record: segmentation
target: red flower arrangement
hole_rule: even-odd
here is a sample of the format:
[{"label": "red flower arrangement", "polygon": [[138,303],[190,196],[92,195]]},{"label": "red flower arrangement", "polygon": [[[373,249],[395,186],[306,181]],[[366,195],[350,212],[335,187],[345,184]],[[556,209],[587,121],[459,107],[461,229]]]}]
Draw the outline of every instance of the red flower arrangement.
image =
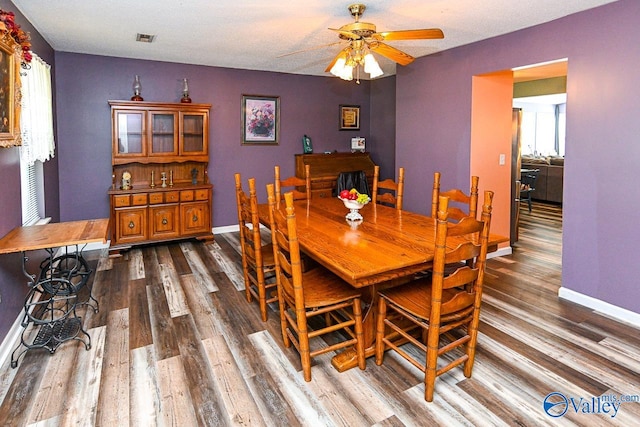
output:
[{"label": "red flower arrangement", "polygon": [[15,16],[13,12],[8,12],[0,9],[0,33],[9,34],[11,37],[21,48],[20,52],[23,63],[29,63],[32,59],[31,48],[30,35],[21,29],[20,25],[15,23]]}]

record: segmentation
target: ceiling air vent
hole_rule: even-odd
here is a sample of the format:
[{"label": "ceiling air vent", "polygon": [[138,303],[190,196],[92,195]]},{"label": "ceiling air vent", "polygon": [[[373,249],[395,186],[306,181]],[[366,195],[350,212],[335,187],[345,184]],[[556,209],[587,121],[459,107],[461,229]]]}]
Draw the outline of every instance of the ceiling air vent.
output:
[{"label": "ceiling air vent", "polygon": [[141,42],[150,43],[154,41],[155,35],[144,34],[138,33],[136,37],[136,41]]}]

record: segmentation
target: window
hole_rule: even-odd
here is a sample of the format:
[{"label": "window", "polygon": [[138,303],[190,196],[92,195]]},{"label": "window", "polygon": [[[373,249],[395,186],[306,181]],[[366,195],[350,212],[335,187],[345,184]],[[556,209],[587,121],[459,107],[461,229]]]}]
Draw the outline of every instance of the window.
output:
[{"label": "window", "polygon": [[554,155],[564,156],[565,149],[566,103],[560,104],[550,104],[527,102],[523,102],[519,99],[515,99],[513,107],[522,109],[521,140],[521,151],[523,155],[541,155],[543,156]]},{"label": "window", "polygon": [[21,184],[22,206],[22,226],[32,225],[44,218],[44,198],[43,165],[39,160],[30,165],[21,159]]},{"label": "window", "polygon": [[32,60],[28,69],[23,69],[20,74],[22,90],[21,111],[21,128],[22,144],[20,148],[22,209],[22,225],[32,225],[44,218],[44,195],[43,162],[53,157],[55,148],[53,134],[53,123],[51,81],[50,66],[40,59],[37,55],[33,54]]}]

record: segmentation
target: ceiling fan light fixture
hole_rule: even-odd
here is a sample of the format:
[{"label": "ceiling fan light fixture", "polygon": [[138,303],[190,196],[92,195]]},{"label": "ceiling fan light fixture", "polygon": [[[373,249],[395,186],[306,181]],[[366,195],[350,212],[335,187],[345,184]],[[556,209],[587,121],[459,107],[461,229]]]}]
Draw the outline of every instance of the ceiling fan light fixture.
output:
[{"label": "ceiling fan light fixture", "polygon": [[371,53],[367,53],[364,57],[364,71],[369,74],[371,78],[375,78],[384,74],[381,68],[375,58]]},{"label": "ceiling fan light fixture", "polygon": [[353,80],[353,72],[354,66],[350,64],[348,64],[344,66],[342,71],[339,77],[344,80],[349,81]]},{"label": "ceiling fan light fixture", "polygon": [[346,61],[346,57],[340,57],[336,62],[332,68],[331,67],[330,73],[338,77],[340,77],[341,74],[345,66]]}]

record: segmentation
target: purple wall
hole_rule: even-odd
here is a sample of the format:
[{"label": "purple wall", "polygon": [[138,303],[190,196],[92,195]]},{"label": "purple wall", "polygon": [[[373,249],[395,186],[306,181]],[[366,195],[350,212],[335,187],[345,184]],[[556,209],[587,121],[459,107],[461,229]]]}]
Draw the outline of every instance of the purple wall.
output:
[{"label": "purple wall", "polygon": [[640,186],[634,184],[633,177],[640,166],[640,119],[640,98],[636,95],[640,82],[640,25],[640,1],[623,0],[528,29],[421,58],[410,67],[398,69],[396,107],[396,162],[407,167],[407,182],[425,182],[423,186],[409,186],[406,190],[407,209],[424,211],[428,202],[424,196],[424,187],[431,183],[434,170],[443,170],[452,180],[444,187],[468,185],[470,145],[471,76],[568,57],[567,104],[567,144],[564,174],[563,286],[640,314],[640,291],[637,284],[639,270],[636,258],[639,233],[634,226],[635,214],[640,207]]},{"label": "purple wall", "polygon": [[[0,189],[0,237],[4,235],[14,228],[21,225],[20,161],[18,148],[0,148],[0,181],[2,185]],[[0,294],[2,298],[0,305],[0,343],[22,309],[27,289],[27,279],[22,275],[20,254],[0,255]],[[16,15],[15,22],[31,35],[32,50],[53,67],[54,63],[53,50],[32,25],[24,17],[10,1],[0,0],[0,9],[11,11]],[[57,220],[59,214],[58,205],[57,159],[45,163],[44,172],[47,183],[45,203],[46,215]],[[38,256],[31,253],[33,259]]]},{"label": "purple wall", "polygon": [[[109,100],[129,99],[134,74],[141,75],[142,95],[146,101],[178,101],[181,94],[180,80],[185,77],[189,79],[190,95],[195,103],[211,103],[209,177],[214,186],[213,221],[214,227],[237,224],[233,174],[239,172],[246,178],[255,177],[260,188],[273,179],[273,166],[279,163],[285,176],[294,174],[294,154],[302,152],[301,139],[305,133],[312,138],[314,153],[328,150],[349,151],[351,136],[364,136],[375,150],[374,159],[388,170],[393,170],[394,129],[377,124],[376,131],[382,139],[370,139],[370,82],[359,84],[345,82],[339,79],[209,67],[56,52],[56,65],[59,158],[60,162],[60,211],[62,220],[107,217],[110,209],[106,192],[111,182],[111,144]],[[280,96],[281,105],[280,142],[278,146],[241,146],[241,98],[243,94]],[[338,131],[338,104],[361,105],[361,131]],[[393,97],[380,94],[376,96],[377,116],[387,114],[384,124],[394,121],[394,111],[387,106],[395,101]],[[393,87],[393,78],[381,80],[380,85]],[[266,193],[259,191],[260,199],[266,201]]]},{"label": "purple wall", "polygon": [[[395,101],[396,91],[395,93],[396,80],[395,76],[385,77],[371,82],[371,93],[370,98],[371,106],[369,123],[371,136],[366,142],[366,149],[370,152],[372,157],[380,166],[380,175],[382,179],[390,178],[395,179],[397,173],[395,169],[395,122],[396,106]],[[378,159],[384,159],[385,161],[381,161]]]}]

